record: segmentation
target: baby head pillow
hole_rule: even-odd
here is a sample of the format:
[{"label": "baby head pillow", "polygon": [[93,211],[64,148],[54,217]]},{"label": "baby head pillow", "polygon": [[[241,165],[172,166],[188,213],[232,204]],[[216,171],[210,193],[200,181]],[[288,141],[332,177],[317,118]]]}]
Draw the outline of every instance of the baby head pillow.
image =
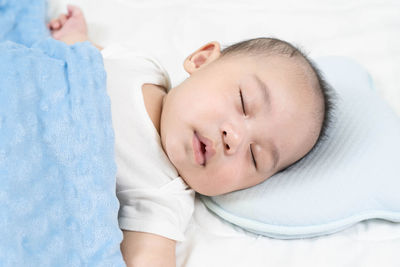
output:
[{"label": "baby head pillow", "polygon": [[201,197],[206,206],[212,211],[226,220],[251,232],[275,238],[289,239],[311,237],[333,233],[363,220],[377,218],[400,222],[400,119],[388,106],[374,89],[369,74],[356,63],[348,59],[336,57],[318,59],[317,65],[336,94],[333,124],[328,131],[328,137],[311,155],[285,171],[277,174],[257,186],[216,197]]}]

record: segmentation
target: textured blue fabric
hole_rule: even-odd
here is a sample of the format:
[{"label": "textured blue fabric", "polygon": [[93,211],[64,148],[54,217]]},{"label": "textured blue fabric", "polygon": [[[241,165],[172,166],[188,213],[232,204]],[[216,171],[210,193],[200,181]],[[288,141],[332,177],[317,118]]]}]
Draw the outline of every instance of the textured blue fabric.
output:
[{"label": "textured blue fabric", "polygon": [[46,1],[42,0],[0,0],[0,41],[7,40],[13,41],[30,47],[35,42],[49,36],[49,32],[45,26]]},{"label": "textured blue fabric", "polygon": [[50,38],[35,44],[32,49],[10,42],[0,43],[0,204],[0,262],[6,266],[117,266],[122,264],[119,246],[122,237],[117,222],[118,202],[115,196],[115,181],[116,167],[113,156],[113,133],[111,121],[110,105],[105,86],[105,74],[100,53],[87,42],[71,47]]},{"label": "textured blue fabric", "polygon": [[115,184],[116,166],[114,160],[114,144],[109,99],[106,93],[105,73],[99,51],[88,43],[84,43],[70,47],[60,42],[49,38],[29,48],[10,42],[0,44],[0,218],[0,266],[118,266],[123,265],[118,243],[123,239],[117,223],[118,201],[115,195]]},{"label": "textured blue fabric", "polygon": [[207,207],[226,220],[254,233],[276,238],[287,239],[313,237],[336,232],[364,220],[376,218],[400,222],[400,160],[399,156],[400,146],[400,119],[374,89],[369,73],[355,62],[349,59],[338,57],[326,57],[316,61],[336,93],[336,105],[332,127],[328,131],[329,137],[309,156],[291,168],[275,175],[264,182],[254,187],[224,195],[203,199]]},{"label": "textured blue fabric", "polygon": [[[44,1],[0,0],[0,42],[0,81],[0,266],[125,266],[119,248],[122,238],[117,219],[119,205],[115,193],[116,165],[114,159],[114,136],[111,120],[110,102],[106,90],[106,76],[100,52],[88,42],[68,46],[61,42],[49,38],[44,23]],[[5,39],[22,42],[18,44]]]}]

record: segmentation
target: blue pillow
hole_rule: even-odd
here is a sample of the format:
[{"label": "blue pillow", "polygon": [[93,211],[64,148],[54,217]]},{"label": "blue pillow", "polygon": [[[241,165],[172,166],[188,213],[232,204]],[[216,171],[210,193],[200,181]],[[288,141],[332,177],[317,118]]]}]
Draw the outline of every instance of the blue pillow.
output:
[{"label": "blue pillow", "polygon": [[358,64],[348,59],[337,57],[327,57],[316,61],[317,65],[322,71],[329,84],[333,87],[337,95],[333,124],[328,133],[330,137],[309,156],[298,164],[254,187],[216,197],[202,197],[203,201],[209,209],[226,220],[251,232],[275,238],[288,239],[311,237],[333,233],[343,229],[363,220],[377,218],[400,222],[400,119],[388,106],[373,87],[369,74]]}]

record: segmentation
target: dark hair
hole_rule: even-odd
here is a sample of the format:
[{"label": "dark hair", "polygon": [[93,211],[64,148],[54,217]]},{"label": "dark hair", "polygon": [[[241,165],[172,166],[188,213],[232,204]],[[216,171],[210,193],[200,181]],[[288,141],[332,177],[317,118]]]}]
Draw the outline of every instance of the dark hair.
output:
[{"label": "dark hair", "polygon": [[290,57],[298,57],[304,59],[307,65],[309,65],[317,80],[317,90],[321,93],[324,104],[323,117],[321,129],[317,141],[308,153],[300,159],[280,171],[281,172],[293,166],[301,160],[303,160],[307,157],[328,137],[327,132],[330,127],[333,115],[334,105],[334,100],[335,96],[333,91],[329,84],[325,80],[322,74],[313,61],[306,56],[299,48],[283,40],[272,38],[261,37],[261,38],[250,39],[239,42],[224,48],[221,52],[221,56],[224,57],[230,55],[235,55],[242,54],[254,56],[267,55],[284,55]]}]

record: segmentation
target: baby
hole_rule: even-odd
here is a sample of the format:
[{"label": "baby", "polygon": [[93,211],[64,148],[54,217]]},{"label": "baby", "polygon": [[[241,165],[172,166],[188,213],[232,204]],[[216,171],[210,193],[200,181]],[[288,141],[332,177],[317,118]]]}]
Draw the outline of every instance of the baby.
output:
[{"label": "baby", "polygon": [[[103,48],[94,44],[102,53],[107,74],[107,89],[110,96],[115,136],[115,147],[117,167],[117,195],[120,201],[119,224],[125,236],[120,249],[128,266],[175,266],[175,242],[181,240],[193,209],[194,191],[205,195],[214,196],[254,186],[292,165],[309,154],[323,138],[329,121],[331,103],[328,87],[313,64],[297,49],[287,42],[271,38],[258,38],[240,42],[222,50],[218,42],[207,43],[187,57],[183,66],[190,76],[180,84],[171,89],[169,83],[168,76],[160,64],[151,59],[114,48]],[[87,28],[82,11],[75,6],[68,6],[68,14],[64,14],[47,24],[54,38],[69,44],[88,40]]]}]

